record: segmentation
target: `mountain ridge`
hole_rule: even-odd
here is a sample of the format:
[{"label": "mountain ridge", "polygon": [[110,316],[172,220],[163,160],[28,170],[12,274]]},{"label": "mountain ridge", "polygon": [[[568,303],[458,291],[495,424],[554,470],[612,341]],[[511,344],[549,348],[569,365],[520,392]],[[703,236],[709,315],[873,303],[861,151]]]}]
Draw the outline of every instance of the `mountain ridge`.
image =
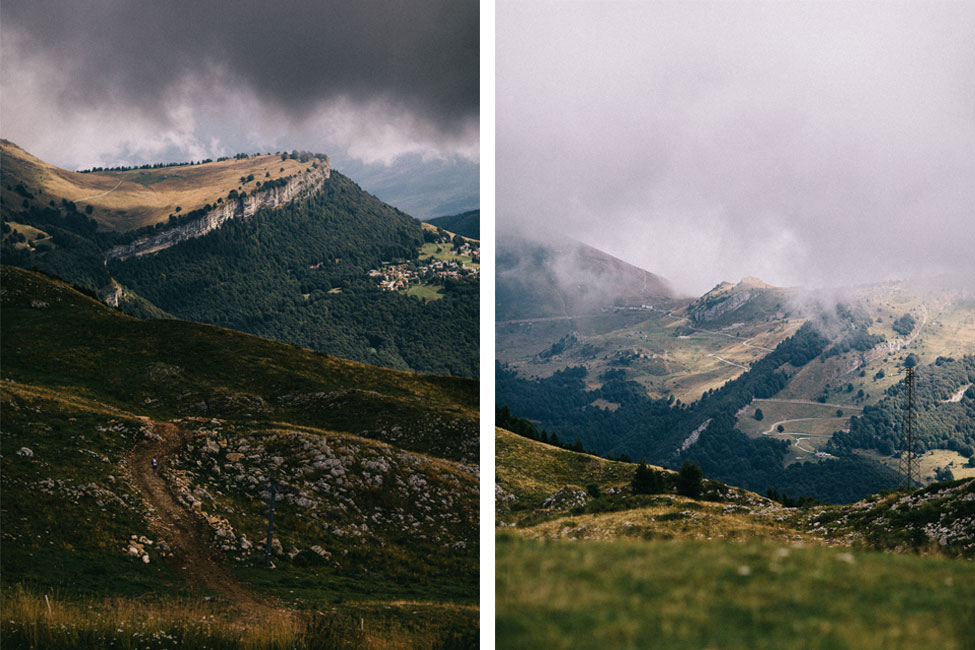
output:
[{"label": "mountain ridge", "polygon": [[[131,170],[63,173],[86,182],[91,178],[140,177],[148,184],[137,186],[141,194],[160,194],[170,183],[183,192],[201,178],[198,197],[203,206],[169,214],[166,220],[124,231],[125,220],[105,224],[119,216],[63,199],[59,204],[48,190],[17,178],[17,166],[3,166],[3,255],[5,263],[43,270],[93,292],[137,317],[175,317],[225,326],[373,364],[445,374],[473,376],[478,373],[476,325],[477,255],[455,256],[450,239],[362,190],[354,181],[331,169],[327,156],[294,152],[278,156],[240,157],[217,162]],[[380,286],[384,270],[394,266],[405,281]],[[214,189],[225,180],[235,185],[221,197],[214,198]]]}]

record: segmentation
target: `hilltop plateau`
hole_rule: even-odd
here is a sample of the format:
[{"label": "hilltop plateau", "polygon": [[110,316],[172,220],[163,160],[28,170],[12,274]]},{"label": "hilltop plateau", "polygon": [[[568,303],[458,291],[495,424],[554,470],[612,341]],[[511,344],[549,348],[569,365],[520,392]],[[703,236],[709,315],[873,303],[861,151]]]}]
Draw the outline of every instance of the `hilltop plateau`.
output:
[{"label": "hilltop plateau", "polygon": [[[212,326],[175,320],[138,320],[39,273],[3,266],[2,271],[2,374],[3,426],[0,436],[3,556],[4,646],[44,637],[44,644],[80,647],[100,634],[126,644],[141,635],[159,640],[192,633],[202,646],[267,636],[263,643],[305,643],[327,632],[354,647],[433,647],[448,642],[464,648],[476,643],[478,539],[477,384],[474,380],[408,373],[370,366]],[[41,594],[51,594],[62,628],[31,613]],[[117,632],[103,616],[126,616],[113,603],[121,597],[140,609]],[[276,502],[270,569],[264,563],[271,481]],[[211,616],[205,631],[193,622]]]},{"label": "hilltop plateau", "polygon": [[291,179],[320,170],[326,178],[331,166],[326,156],[297,151],[274,154],[239,155],[215,161],[209,159],[193,163],[160,163],[133,168],[95,169],[82,172],[63,169],[42,161],[6,139],[0,142],[4,171],[4,181],[0,190],[0,201],[11,206],[22,205],[24,201],[60,205],[62,200],[73,204],[96,222],[100,230],[126,232],[168,223],[171,217],[180,217],[200,209],[208,211],[223,203],[230,192],[248,192],[278,186]]}]

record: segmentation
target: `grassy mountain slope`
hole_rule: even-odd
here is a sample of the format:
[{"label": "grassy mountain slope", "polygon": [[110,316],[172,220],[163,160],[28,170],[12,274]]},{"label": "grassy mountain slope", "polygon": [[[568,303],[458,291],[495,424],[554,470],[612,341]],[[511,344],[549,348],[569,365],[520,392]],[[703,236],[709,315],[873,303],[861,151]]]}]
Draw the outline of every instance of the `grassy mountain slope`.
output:
[{"label": "grassy mountain slope", "polygon": [[477,282],[463,279],[444,283],[443,299],[427,303],[401,292],[382,292],[367,272],[387,260],[416,258],[425,238],[420,224],[361,191],[353,182],[334,171],[320,194],[289,208],[261,211],[249,220],[234,220],[213,233],[152,255],[109,264],[109,271],[125,285],[177,317],[211,323],[294,343],[347,358],[395,368],[468,376],[477,375]]},{"label": "grassy mountain slope", "polygon": [[[153,602],[208,593],[219,607],[240,608],[254,615],[336,607],[379,624],[408,615],[406,601],[423,603],[426,634],[452,634],[473,624],[477,594],[477,383],[469,380],[419,375],[368,366],[220,328],[173,320],[143,321],[131,318],[40,274],[3,266],[2,379],[2,577],[5,596],[20,586],[37,591],[54,589],[67,599],[129,597]],[[273,570],[262,567],[269,479],[278,481]],[[225,578],[212,580],[179,567],[209,566]],[[158,476],[149,465],[151,455],[161,460]]]},{"label": "grassy mountain slope", "polygon": [[[975,553],[971,505],[975,481],[941,484],[911,495],[888,495],[853,505],[790,509],[751,493],[709,483],[708,500],[686,498],[667,490],[655,495],[634,494],[630,486],[635,466],[559,449],[498,429],[496,505],[499,529],[496,548],[497,642],[505,648],[692,647],[751,648],[903,648],[928,647],[965,648],[972,634],[973,570],[970,561],[949,557]],[[928,557],[875,552],[885,548],[925,553]],[[891,530],[907,525],[907,533]]]},{"label": "grassy mountain slope", "polygon": [[[231,190],[252,190],[257,182],[263,183],[305,172],[312,163],[290,158],[282,160],[280,155],[258,155],[200,164],[166,166],[157,168],[116,171],[109,170],[83,173],[62,169],[41,160],[7,140],[1,140],[0,149],[4,167],[0,199],[4,203],[20,206],[27,197],[15,190],[17,182],[34,196],[29,202],[46,205],[53,200],[57,205],[63,200],[73,203],[84,211],[91,205],[90,215],[101,230],[124,232],[166,221],[171,213],[186,213],[225,198]],[[251,181],[242,184],[241,179],[253,176]]]}]

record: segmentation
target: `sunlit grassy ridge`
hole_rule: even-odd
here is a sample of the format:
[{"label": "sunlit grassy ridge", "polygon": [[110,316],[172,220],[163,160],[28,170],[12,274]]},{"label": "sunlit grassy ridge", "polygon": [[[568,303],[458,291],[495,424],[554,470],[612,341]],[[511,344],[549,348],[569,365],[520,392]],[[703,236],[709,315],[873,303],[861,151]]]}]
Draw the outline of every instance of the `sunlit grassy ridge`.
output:
[{"label": "sunlit grassy ridge", "polygon": [[[279,155],[260,155],[194,165],[164,167],[153,169],[81,173],[56,167],[39,159],[7,140],[2,140],[4,179],[19,179],[42,205],[53,199],[57,204],[63,199],[77,204],[83,209],[90,204],[93,208],[92,214],[102,230],[126,231],[167,220],[169,214],[190,212],[207,204],[216,205],[218,200],[225,200],[231,190],[253,190],[257,181],[262,183],[306,172],[312,163],[289,158],[283,161]],[[12,190],[8,190],[5,183],[1,190],[3,203],[20,204],[23,197]],[[239,179],[251,176],[251,180],[244,184]]]},{"label": "sunlit grassy ridge", "polygon": [[[519,436],[503,429],[496,429],[496,481],[500,491],[497,516],[502,525],[515,526],[520,535],[540,539],[672,538],[676,537],[745,539],[758,537],[788,540],[810,539],[818,544],[821,540],[793,524],[789,513],[770,500],[750,492],[709,481],[705,482],[711,500],[692,499],[667,489],[658,494],[635,494],[631,486],[636,464],[608,460],[555,447]],[[546,503],[555,493],[576,490],[582,503]],[[677,475],[669,470],[652,468],[656,471]]]},{"label": "sunlit grassy ridge", "polygon": [[630,480],[633,470],[633,464],[610,461],[597,457],[561,449],[517,435],[504,429],[496,428],[495,432],[496,475],[498,484],[515,495],[528,507],[537,507],[546,497],[568,483],[582,487],[592,483],[599,484],[602,489],[626,485]]}]

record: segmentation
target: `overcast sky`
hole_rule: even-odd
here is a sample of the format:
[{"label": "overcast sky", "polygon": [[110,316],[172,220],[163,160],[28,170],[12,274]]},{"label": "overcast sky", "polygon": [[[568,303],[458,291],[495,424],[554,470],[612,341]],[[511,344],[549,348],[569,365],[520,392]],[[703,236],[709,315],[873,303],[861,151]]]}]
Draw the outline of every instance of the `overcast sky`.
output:
[{"label": "overcast sky", "polygon": [[497,16],[497,220],[500,233],[516,228],[538,232],[554,231],[573,236],[670,279],[678,288],[697,295],[720,282],[752,274],[778,285],[830,286],[947,272],[966,273],[975,282],[975,2],[937,3],[623,3],[515,2],[499,0]]},{"label": "overcast sky", "polygon": [[336,162],[390,163],[404,154],[469,163],[479,161],[479,12],[477,0],[379,0],[235,1],[179,0],[136,2],[128,0],[10,0],[2,6],[2,63],[0,69],[2,134],[45,160],[70,168],[163,160],[186,160],[245,152],[307,149],[329,153]]}]

